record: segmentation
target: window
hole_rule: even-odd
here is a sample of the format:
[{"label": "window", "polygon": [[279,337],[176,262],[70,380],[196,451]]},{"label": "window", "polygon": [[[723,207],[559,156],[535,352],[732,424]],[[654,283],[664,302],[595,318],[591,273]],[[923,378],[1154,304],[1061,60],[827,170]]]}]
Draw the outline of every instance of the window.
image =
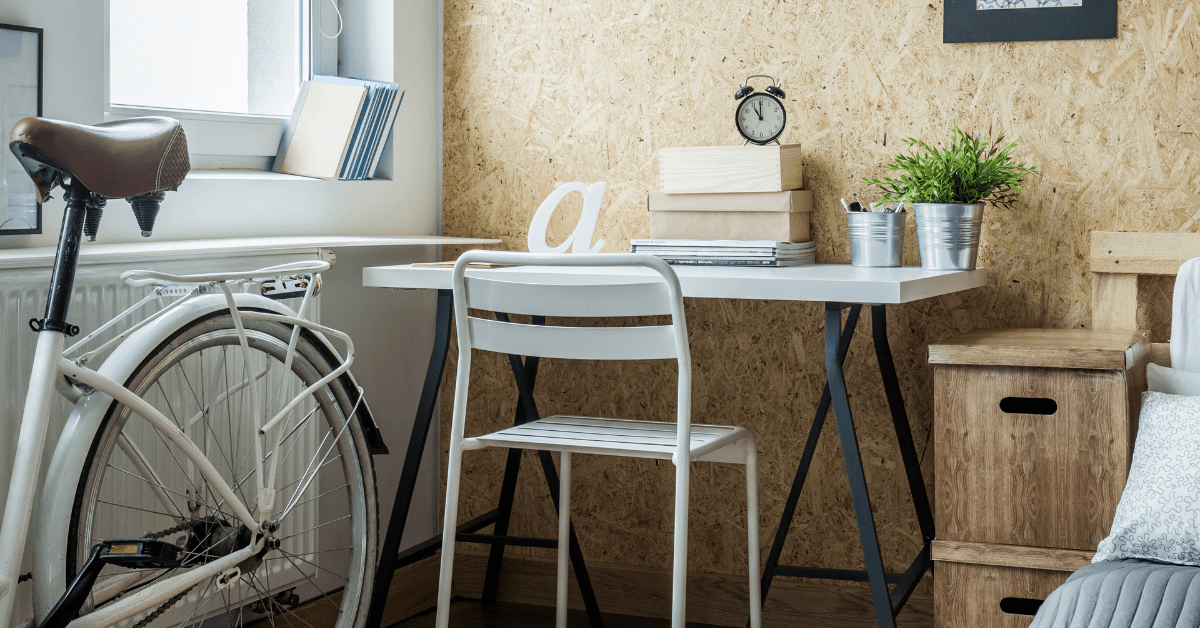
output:
[{"label": "window", "polygon": [[108,119],[165,114],[180,119],[187,131],[195,168],[235,167],[268,169],[302,81],[315,73],[336,74],[336,40],[322,35],[311,15],[316,8],[321,22],[334,25],[327,33],[337,32],[341,17],[330,0],[280,0],[109,0],[108,61]]}]

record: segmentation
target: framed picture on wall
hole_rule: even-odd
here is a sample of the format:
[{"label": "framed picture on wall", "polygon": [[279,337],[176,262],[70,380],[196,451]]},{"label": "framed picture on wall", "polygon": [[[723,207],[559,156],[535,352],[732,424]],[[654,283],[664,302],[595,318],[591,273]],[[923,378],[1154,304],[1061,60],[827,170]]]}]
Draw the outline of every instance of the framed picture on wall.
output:
[{"label": "framed picture on wall", "polygon": [[1034,41],[1082,39],[1111,39],[1117,37],[1117,0],[945,0],[943,43]]},{"label": "framed picture on wall", "polygon": [[6,145],[9,132],[17,121],[25,117],[42,115],[42,76],[43,32],[40,28],[0,24],[0,125],[5,141],[4,150],[0,151],[0,235],[36,234],[42,231],[42,210],[32,181]]}]

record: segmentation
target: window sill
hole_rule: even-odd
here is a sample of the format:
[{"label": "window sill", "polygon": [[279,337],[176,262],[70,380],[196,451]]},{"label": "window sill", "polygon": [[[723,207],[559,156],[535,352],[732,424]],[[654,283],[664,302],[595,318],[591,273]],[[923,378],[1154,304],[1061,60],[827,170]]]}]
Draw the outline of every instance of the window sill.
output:
[{"label": "window sill", "polygon": [[242,180],[292,182],[297,182],[301,181],[312,182],[371,184],[390,183],[391,180],[378,177],[369,180],[351,181],[334,181],[278,172],[247,169],[214,169],[210,170],[193,170],[187,174],[186,180],[212,180],[221,181]]},{"label": "window sill", "polygon": [[215,169],[213,170],[193,170],[187,174],[186,180],[254,180],[277,181],[318,181],[318,179],[289,174],[267,171],[244,169]]}]

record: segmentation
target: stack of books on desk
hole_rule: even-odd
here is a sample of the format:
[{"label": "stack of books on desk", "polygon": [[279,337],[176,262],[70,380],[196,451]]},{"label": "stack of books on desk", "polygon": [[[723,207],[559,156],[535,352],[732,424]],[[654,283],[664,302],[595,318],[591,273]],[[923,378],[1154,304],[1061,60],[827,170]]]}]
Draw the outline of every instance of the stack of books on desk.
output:
[{"label": "stack of books on desk", "polygon": [[662,190],[650,192],[647,203],[650,216],[650,240],[633,240],[632,250],[661,256],[671,264],[738,266],[794,266],[814,263],[814,249],[808,232],[813,195],[802,189],[802,157],[799,144],[779,146],[735,146],[664,148],[658,153]]},{"label": "stack of books on desk", "polygon": [[655,255],[674,265],[721,266],[757,266],[780,267],[809,265],[814,263],[814,244],[810,242],[798,243],[763,240],[702,240],[680,239],[633,239],[631,252]]}]

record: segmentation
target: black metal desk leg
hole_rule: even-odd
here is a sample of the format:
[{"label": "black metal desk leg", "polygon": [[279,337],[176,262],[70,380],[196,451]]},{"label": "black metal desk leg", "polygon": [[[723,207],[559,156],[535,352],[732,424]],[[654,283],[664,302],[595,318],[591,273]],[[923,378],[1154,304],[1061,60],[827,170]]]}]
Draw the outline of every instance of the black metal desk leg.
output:
[{"label": "black metal desk leg", "polygon": [[[842,366],[861,311],[861,305],[826,303],[825,350],[827,380],[783,514],[773,547],[764,568],[762,591],[764,602],[773,577],[778,575],[869,582],[878,622],[880,628],[895,628],[895,618],[931,564],[930,554],[934,531],[933,520],[887,337],[885,305],[871,306],[873,321],[873,339],[892,419],[923,538],[922,549],[904,573],[886,574],[884,570],[847,394]],[[778,563],[828,409],[833,404],[866,565],[866,571],[785,566]],[[842,329],[840,311],[850,307],[844,330]],[[888,582],[896,584],[889,593]]]},{"label": "black metal desk leg", "polygon": [[[761,599],[765,602],[779,562],[782,550],[789,532],[802,490],[827,416],[830,403],[830,392],[828,382],[824,388],[806,441],[805,446],[781,519],[773,544],[764,567],[761,585]],[[841,334],[838,352],[839,363],[844,362],[861,310],[862,305],[853,305],[849,312],[845,329]]]},{"label": "black metal desk leg", "polygon": [[904,464],[907,478],[922,535],[924,545],[929,546],[935,536],[934,521],[911,431],[902,396],[887,336],[886,310],[884,305],[873,305],[872,310],[872,325],[875,349],[887,398]]},{"label": "black metal desk leg", "polygon": [[[591,626],[595,628],[603,628],[603,621],[577,538],[573,523],[569,527],[569,551],[571,562]],[[519,357],[510,355],[510,364],[514,373],[519,395],[518,412],[523,408],[526,413],[525,422],[535,420],[540,417],[532,393],[532,389],[526,369]],[[539,451],[538,454],[556,512],[559,510],[559,480],[550,451]]]},{"label": "black metal desk leg", "polygon": [[[517,449],[508,449],[504,475],[497,510],[497,517],[492,534],[499,536],[507,536],[523,450]],[[485,576],[481,603],[488,608],[495,605],[505,545],[496,543],[491,548]],[[530,391],[535,387],[539,358],[534,355],[525,359],[524,369]],[[536,410],[530,413],[519,400],[515,411],[514,426],[537,419]],[[544,325],[544,317],[534,317],[533,324]],[[497,314],[498,320],[507,321],[507,315]],[[510,361],[521,360],[519,356],[509,355]]]},{"label": "black metal desk leg", "polygon": [[874,606],[879,628],[895,628],[894,617],[865,478],[846,388],[843,369],[838,354],[841,333],[841,312],[843,305],[839,303],[827,303],[825,310],[825,361],[829,388],[847,473]]},{"label": "black metal desk leg", "polygon": [[401,474],[374,581],[371,602],[365,628],[379,628],[392,579],[399,547],[415,490],[418,473],[424,449],[434,417],[434,412],[449,346],[453,308],[452,290],[438,290],[434,343],[422,391]]},{"label": "black metal desk leg", "polygon": [[[504,476],[496,512],[496,519],[493,529],[493,534],[499,536],[507,536],[523,450],[510,448],[507,453]],[[495,543],[491,548],[487,565],[482,593],[481,604],[486,607],[495,606],[505,545]]]},{"label": "black metal desk leg", "polygon": [[[603,628],[604,623],[596,600],[593,586],[590,579],[572,522],[569,526],[568,548],[570,559],[589,619],[589,624],[594,628]],[[550,451],[537,451],[552,498],[556,513],[559,513],[559,479]]]}]

